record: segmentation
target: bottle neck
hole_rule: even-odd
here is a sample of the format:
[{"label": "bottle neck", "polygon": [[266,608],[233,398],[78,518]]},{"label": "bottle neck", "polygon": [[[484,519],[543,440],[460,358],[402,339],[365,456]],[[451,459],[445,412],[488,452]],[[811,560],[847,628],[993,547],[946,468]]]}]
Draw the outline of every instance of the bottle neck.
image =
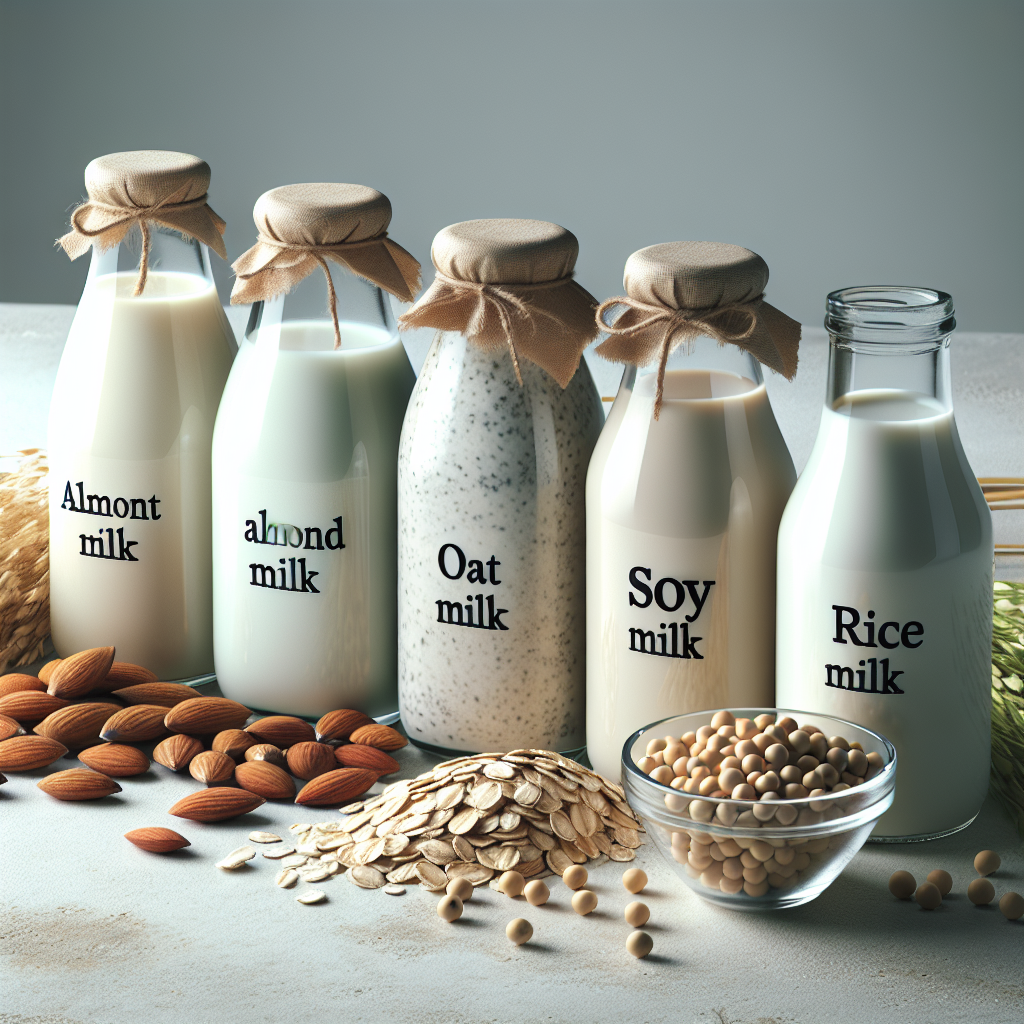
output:
[{"label": "bottle neck", "polygon": [[859,392],[893,391],[932,400],[948,411],[952,408],[949,357],[950,337],[954,326],[952,299],[948,294],[920,288],[882,286],[844,289],[828,295],[825,324],[830,336],[830,352],[826,404],[833,409],[847,396]]},{"label": "bottle neck", "polygon": [[[272,330],[277,337],[284,326],[288,335],[304,334],[303,348],[334,348],[333,322],[327,285],[323,271],[319,268],[302,280],[290,291],[263,302],[253,303],[244,337],[254,340],[259,333],[265,336]],[[341,348],[366,347],[369,340],[377,339],[376,344],[397,337],[397,327],[388,295],[380,288],[353,273],[341,265],[328,259],[327,265],[335,291],[337,312],[342,340]]]},{"label": "bottle neck", "polygon": [[[141,298],[163,292],[158,283],[168,275],[185,276],[202,279],[207,285],[213,286],[213,278],[207,246],[196,238],[186,237],[176,230],[149,222],[150,242],[147,285]],[[124,279],[124,287],[119,279],[117,290],[119,299],[123,290],[129,297],[138,274],[141,250],[141,235],[137,228],[133,228],[120,243],[104,250],[93,247],[87,283],[87,287],[98,279],[117,275]]]},{"label": "bottle neck", "polygon": [[[670,354],[666,364],[666,374],[679,372],[688,373],[720,373],[734,376],[750,382],[748,390],[764,383],[760,365],[751,354],[733,344],[721,344],[709,337],[701,336],[688,343],[682,344]],[[627,366],[621,384],[631,390],[637,381],[658,373],[658,363],[656,361],[646,366],[640,367]]]},{"label": "bottle neck", "polygon": [[924,352],[899,351],[899,346],[893,346],[888,350],[868,352],[851,348],[842,344],[833,336],[831,340],[826,403],[831,408],[835,408],[844,397],[856,392],[873,391],[898,391],[935,400],[946,410],[952,409],[948,337],[940,344]]}]

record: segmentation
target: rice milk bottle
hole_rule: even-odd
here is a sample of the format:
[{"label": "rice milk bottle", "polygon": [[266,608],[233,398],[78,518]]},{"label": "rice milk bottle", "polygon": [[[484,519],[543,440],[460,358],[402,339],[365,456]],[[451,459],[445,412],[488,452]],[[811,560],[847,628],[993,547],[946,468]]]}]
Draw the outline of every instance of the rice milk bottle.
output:
[{"label": "rice milk bottle", "polygon": [[775,548],[779,519],[796,477],[793,464],[771,408],[758,361],[750,351],[707,335],[722,319],[714,313],[686,330],[689,341],[657,359],[643,366],[643,337],[637,342],[626,324],[648,322],[662,331],[685,321],[688,308],[707,309],[718,299],[732,305],[751,305],[763,322],[767,269],[758,256],[741,247],[703,243],[693,250],[680,243],[651,247],[634,254],[626,266],[626,311],[614,325],[631,345],[641,367],[628,366],[592,459],[587,480],[587,745],[593,768],[612,779],[619,779],[622,744],[635,729],[670,715],[725,706],[771,706],[774,700]]},{"label": "rice milk bottle", "polygon": [[[254,210],[261,241],[239,260],[234,301],[256,300],[218,413],[213,449],[215,651],[218,680],[225,695],[260,709],[316,717],[336,708],[354,708],[378,717],[393,716],[397,708],[397,454],[402,422],[415,377],[379,280],[411,300],[411,287],[395,285],[397,246],[383,236],[392,212],[386,196],[364,186],[319,184],[281,187],[262,196]],[[285,295],[280,275],[296,268],[306,271]],[[411,286],[418,277],[418,264],[405,254]]]},{"label": "rice milk bottle", "polygon": [[[990,512],[962,448],[953,414],[949,373],[949,340],[955,324],[950,295],[921,288],[848,288],[828,295],[826,324],[832,337],[827,392],[816,444],[785,511],[779,535],[777,656],[777,692],[780,705],[849,719],[884,734],[897,750],[896,797],[874,831],[875,839],[921,839],[947,834],[971,823],[986,796],[989,777],[993,543]],[[935,742],[952,728],[956,735],[956,768],[935,785]]]},{"label": "rice milk bottle", "polygon": [[[146,151],[98,158],[85,171],[90,200],[74,212],[72,232],[61,241],[73,257],[94,246],[88,278],[58,369],[49,418],[50,500],[50,605],[52,637],[59,656],[98,646],[115,645],[118,659],[143,665],[163,679],[196,682],[213,678],[211,557],[210,446],[217,407],[235,352],[234,338],[213,283],[205,238],[223,254],[222,223],[205,204],[210,172],[205,162],[184,154]],[[137,247],[122,239],[133,224],[144,230],[142,265]]]}]

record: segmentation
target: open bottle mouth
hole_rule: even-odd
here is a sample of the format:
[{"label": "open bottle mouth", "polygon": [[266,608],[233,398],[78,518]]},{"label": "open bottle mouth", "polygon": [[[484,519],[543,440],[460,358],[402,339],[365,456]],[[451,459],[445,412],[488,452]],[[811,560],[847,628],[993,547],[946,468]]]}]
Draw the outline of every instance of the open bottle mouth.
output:
[{"label": "open bottle mouth", "polygon": [[853,286],[832,292],[827,296],[825,324],[835,346],[854,347],[862,344],[875,354],[907,354],[909,349],[921,351],[942,345],[956,326],[952,296],[947,293],[920,286]]}]

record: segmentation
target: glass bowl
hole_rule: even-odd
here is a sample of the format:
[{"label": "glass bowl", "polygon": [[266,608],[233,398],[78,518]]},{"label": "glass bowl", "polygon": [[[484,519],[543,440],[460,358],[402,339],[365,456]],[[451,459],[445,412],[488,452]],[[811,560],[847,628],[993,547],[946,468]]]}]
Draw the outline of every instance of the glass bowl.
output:
[{"label": "glass bowl", "polygon": [[[835,717],[782,709],[730,708],[703,711],[667,718],[638,730],[625,742],[622,753],[623,783],[629,804],[643,818],[648,834],[679,877],[700,897],[730,909],[750,911],[794,907],[813,900],[830,885],[867,839],[876,821],[893,802],[896,770],[896,750],[882,735]],[[786,716],[825,734],[826,738],[840,736],[850,743],[858,742],[866,754],[877,753],[883,762],[862,781],[838,792],[792,799],[744,800],[690,794],[656,781],[635,765],[653,739],[672,737],[676,739],[711,722],[714,715],[727,710],[736,719],[770,715],[778,722]]]}]

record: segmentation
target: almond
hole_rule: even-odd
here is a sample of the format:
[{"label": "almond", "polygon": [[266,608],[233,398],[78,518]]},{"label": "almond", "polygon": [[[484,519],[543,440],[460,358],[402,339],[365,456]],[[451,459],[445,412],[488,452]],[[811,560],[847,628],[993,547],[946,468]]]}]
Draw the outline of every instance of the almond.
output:
[{"label": "almond", "polygon": [[149,852],[158,853],[167,853],[190,846],[190,842],[178,833],[166,828],[158,827],[143,827],[131,831],[125,834],[125,838],[138,847]]},{"label": "almond", "polygon": [[406,746],[409,740],[396,730],[388,726],[373,723],[359,727],[350,734],[350,741],[355,744],[361,744],[387,751],[393,751]]},{"label": "almond", "polygon": [[36,677],[20,673],[10,673],[0,677],[0,698],[14,692],[34,691],[45,692],[46,688],[46,683]]},{"label": "almond", "polygon": [[334,753],[337,764],[347,767],[355,767],[366,768],[376,772],[380,775],[386,775],[399,770],[400,766],[399,762],[385,752],[376,748],[359,744],[349,744],[337,748]]},{"label": "almond", "polygon": [[304,741],[314,741],[316,737],[313,727],[302,719],[292,716],[276,715],[263,718],[247,726],[245,730],[257,737],[258,741],[275,745],[282,749]]},{"label": "almond", "polygon": [[318,721],[315,728],[317,740],[329,742],[347,740],[355,729],[365,725],[373,724],[373,719],[361,712],[354,710],[341,709],[329,712]]},{"label": "almond", "polygon": [[191,761],[189,765],[189,772],[196,780],[206,784],[213,784],[227,781],[233,778],[235,770],[235,762],[225,754],[216,751],[208,750],[197,754]]},{"label": "almond", "polygon": [[49,775],[37,783],[37,787],[56,799],[67,801],[78,801],[98,799],[120,792],[122,788],[108,776],[88,768],[73,768]]},{"label": "almond", "polygon": [[[105,678],[95,688],[105,693],[138,685],[157,682],[158,677],[151,671],[141,666],[131,663],[114,661]],[[149,703],[158,703],[154,701]]]},{"label": "almond", "polygon": [[262,798],[246,790],[223,787],[215,787],[198,791],[180,800],[170,808],[169,813],[176,816],[202,822],[214,822],[229,819],[254,810],[266,801]]},{"label": "almond", "polygon": [[289,747],[285,756],[289,771],[294,775],[303,780],[310,780],[328,771],[335,770],[337,766],[333,748],[326,744],[306,741],[296,743]]},{"label": "almond", "polygon": [[224,698],[214,697],[200,697],[195,699],[184,701],[172,708],[166,715],[165,722],[167,730],[194,735],[212,735],[226,729],[243,727],[251,712],[244,705]]},{"label": "almond", "polygon": [[287,767],[286,759],[282,751],[277,747],[271,744],[256,744],[246,750],[244,756],[247,762],[251,761],[264,760],[283,769]]},{"label": "almond", "polygon": [[243,761],[247,750],[258,742],[255,736],[244,730],[236,729],[228,729],[220,732],[215,736],[211,744],[211,749],[224,753],[237,762]]},{"label": "almond", "polygon": [[103,740],[110,742],[143,742],[164,737],[168,731],[163,723],[168,709],[158,705],[136,705],[121,709],[109,717],[101,729],[100,736]]},{"label": "almond", "polygon": [[157,762],[175,772],[183,771],[188,767],[192,759],[204,750],[203,744],[196,738],[182,734],[173,734],[160,742],[153,750],[153,759]]},{"label": "almond", "polygon": [[84,695],[102,682],[110,670],[114,656],[114,647],[101,647],[80,652],[64,659],[51,673],[47,689],[50,695],[67,699]]},{"label": "almond", "polygon": [[144,704],[159,705],[170,709],[183,701],[202,697],[195,689],[181,684],[156,681],[127,686],[113,691],[113,695],[131,705]]},{"label": "almond", "polygon": [[377,781],[377,773],[367,769],[357,768],[338,768],[323,774],[310,781],[300,790],[295,799],[295,803],[316,807],[338,807],[350,801],[370,788]]},{"label": "almond", "polygon": [[4,715],[0,715],[0,742],[13,736],[24,735],[25,731],[21,724],[14,719]]},{"label": "almond", "polygon": [[132,777],[146,772],[150,767],[149,759],[142,750],[132,745],[104,743],[84,749],[78,754],[79,759],[90,768],[112,777]]},{"label": "almond", "polygon": [[69,701],[38,691],[18,691],[0,698],[0,713],[17,721],[24,725],[40,721],[53,712],[69,705]]},{"label": "almond", "polygon": [[48,737],[27,735],[13,737],[0,742],[0,770],[13,771],[29,771],[47,766],[66,754],[68,750],[64,745]]},{"label": "almond", "polygon": [[32,729],[36,734],[51,737],[70,749],[91,746],[99,742],[99,731],[115,710],[110,704],[99,702],[75,703],[51,713]]},{"label": "almond", "polygon": [[235,768],[235,778],[239,786],[268,800],[292,800],[296,792],[293,780],[282,768],[265,760],[244,761]]},{"label": "almond", "polygon": [[42,666],[37,673],[39,680],[45,684],[49,683],[52,673],[61,662],[62,659],[54,659]]}]

